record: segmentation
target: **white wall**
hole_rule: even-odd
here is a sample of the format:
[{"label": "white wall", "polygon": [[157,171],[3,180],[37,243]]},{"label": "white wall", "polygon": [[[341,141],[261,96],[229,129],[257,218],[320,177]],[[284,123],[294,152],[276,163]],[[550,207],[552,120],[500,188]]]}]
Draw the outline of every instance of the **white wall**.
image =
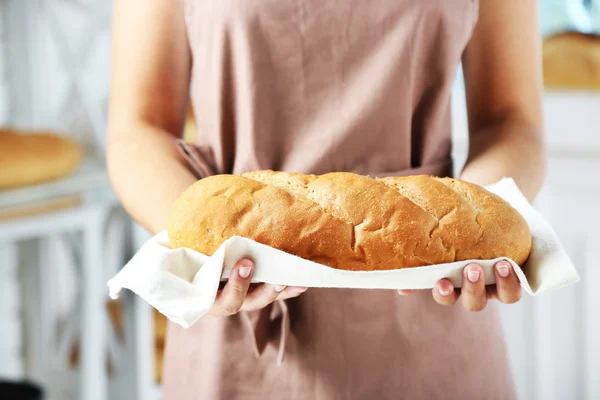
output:
[{"label": "white wall", "polygon": [[0,2],[0,127],[8,121],[8,79],[6,62],[7,56],[6,48],[7,36],[6,22],[5,21],[6,5],[4,2]]},{"label": "white wall", "polygon": [[5,42],[6,52],[11,55],[6,60],[6,72],[10,79],[8,87],[10,103],[6,123],[24,129],[50,129],[59,134],[68,135],[81,141],[88,146],[88,153],[101,152],[104,147],[107,105],[110,74],[110,20],[112,1],[98,0],[80,1],[32,0],[2,0],[6,35]]}]

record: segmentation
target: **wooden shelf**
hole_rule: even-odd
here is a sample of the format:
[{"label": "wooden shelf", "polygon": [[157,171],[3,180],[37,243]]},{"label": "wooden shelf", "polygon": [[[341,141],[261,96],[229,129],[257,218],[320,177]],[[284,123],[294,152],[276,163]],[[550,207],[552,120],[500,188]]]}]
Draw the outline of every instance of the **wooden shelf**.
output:
[{"label": "wooden shelf", "polygon": [[0,190],[0,209],[29,205],[33,203],[47,201],[55,198],[68,196],[79,195],[91,192],[98,189],[110,188],[110,183],[106,169],[104,165],[100,160],[90,159],[86,159],[75,173],[71,176],[54,181],[25,187],[6,190]]}]

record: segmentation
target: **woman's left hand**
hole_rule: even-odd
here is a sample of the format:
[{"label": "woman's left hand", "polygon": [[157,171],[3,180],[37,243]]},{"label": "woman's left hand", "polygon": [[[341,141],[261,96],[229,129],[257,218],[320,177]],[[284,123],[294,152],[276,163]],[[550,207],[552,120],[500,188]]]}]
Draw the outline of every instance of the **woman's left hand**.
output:
[{"label": "woman's left hand", "polygon": [[[462,288],[456,289],[449,279],[440,279],[432,290],[433,298],[441,305],[453,305],[461,299],[464,307],[469,311],[481,311],[486,307],[488,299],[496,299],[505,304],[511,304],[519,301],[521,294],[521,288],[520,283],[511,265],[505,261],[501,261],[494,265],[494,270],[496,285],[485,286],[484,275],[482,266],[476,263],[467,265],[463,271]],[[407,295],[413,292],[409,290],[399,290],[400,295]]]}]

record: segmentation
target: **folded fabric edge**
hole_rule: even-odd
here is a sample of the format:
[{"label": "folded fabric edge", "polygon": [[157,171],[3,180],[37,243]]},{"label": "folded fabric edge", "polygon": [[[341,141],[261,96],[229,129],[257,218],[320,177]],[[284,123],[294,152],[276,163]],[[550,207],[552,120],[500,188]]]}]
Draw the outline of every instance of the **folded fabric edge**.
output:
[{"label": "folded fabric edge", "polygon": [[150,306],[158,311],[170,320],[176,323],[186,329],[190,328],[197,321],[207,313],[202,313],[191,321],[187,321],[183,318],[177,315],[171,313],[154,300],[152,296],[137,289],[129,286],[120,286],[117,297],[110,297],[114,300],[118,299],[123,289],[127,289],[128,290],[146,302]]}]

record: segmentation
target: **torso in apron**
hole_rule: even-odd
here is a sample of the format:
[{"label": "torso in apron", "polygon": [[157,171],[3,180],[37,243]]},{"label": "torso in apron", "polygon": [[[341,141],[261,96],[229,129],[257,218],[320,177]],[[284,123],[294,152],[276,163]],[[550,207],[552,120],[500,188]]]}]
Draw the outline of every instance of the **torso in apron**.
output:
[{"label": "torso in apron", "polygon": [[[193,59],[191,91],[199,142],[194,146],[184,145],[188,160],[199,177],[217,173],[239,173],[250,170],[268,169],[315,173],[348,171],[375,176],[416,174],[451,175],[450,93],[460,59],[477,20],[478,2],[473,0],[186,0],[185,13]],[[262,311],[224,318],[204,317],[188,330],[170,325],[165,355],[164,392],[166,400],[211,399],[480,399],[509,399],[515,396],[496,308],[492,303],[481,313],[468,313],[460,307],[437,306],[428,290],[405,298],[393,291],[371,290],[311,289],[296,299],[277,302]]]}]

